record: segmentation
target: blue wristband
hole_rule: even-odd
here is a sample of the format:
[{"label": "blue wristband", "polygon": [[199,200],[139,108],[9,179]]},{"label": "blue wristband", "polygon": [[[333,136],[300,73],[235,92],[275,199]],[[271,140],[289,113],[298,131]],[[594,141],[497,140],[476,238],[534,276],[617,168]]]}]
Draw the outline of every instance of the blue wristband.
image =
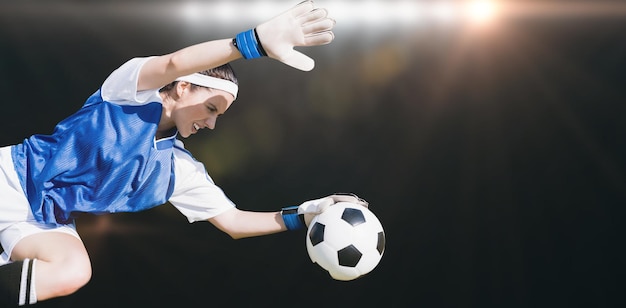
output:
[{"label": "blue wristband", "polygon": [[282,209],[281,214],[286,227],[290,231],[303,229],[306,228],[306,224],[305,224],[303,215],[298,214],[298,206],[289,206],[291,207],[286,207]]},{"label": "blue wristband", "polygon": [[255,29],[251,29],[246,31],[239,33],[233,40],[234,45],[240,52],[245,59],[252,59],[267,56],[259,40]]}]

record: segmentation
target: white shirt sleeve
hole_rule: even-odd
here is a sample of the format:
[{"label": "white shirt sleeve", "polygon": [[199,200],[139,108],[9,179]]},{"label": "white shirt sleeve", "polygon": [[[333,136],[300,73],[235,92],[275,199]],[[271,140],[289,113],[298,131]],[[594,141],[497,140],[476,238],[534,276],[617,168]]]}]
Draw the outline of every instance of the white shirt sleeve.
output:
[{"label": "white shirt sleeve", "polygon": [[213,181],[206,171],[204,165],[193,158],[190,153],[184,150],[182,141],[176,140],[174,152],[175,176],[175,184],[173,193],[169,200],[182,214],[186,216],[190,223],[207,219],[218,215],[226,211],[235,207],[235,205]]},{"label": "white shirt sleeve", "polygon": [[143,58],[134,58],[128,61],[110,74],[101,87],[101,96],[105,101],[121,105],[141,105],[152,102],[160,102],[162,101],[157,89],[137,92],[137,86],[139,73],[142,67],[151,57],[145,57]]}]

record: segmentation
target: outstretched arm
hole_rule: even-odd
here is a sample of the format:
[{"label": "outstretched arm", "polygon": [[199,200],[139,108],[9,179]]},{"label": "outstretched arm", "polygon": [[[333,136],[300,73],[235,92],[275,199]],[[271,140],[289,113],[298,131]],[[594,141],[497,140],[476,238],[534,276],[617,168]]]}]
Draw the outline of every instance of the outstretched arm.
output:
[{"label": "outstretched arm", "polygon": [[207,220],[215,226],[235,239],[265,235],[276,233],[288,230],[296,230],[306,228],[314,217],[324,211],[329,207],[340,202],[348,202],[367,207],[369,203],[353,194],[334,194],[329,196],[313,200],[307,201],[298,206],[287,207],[278,212],[260,212],[246,211],[235,208],[233,208]]},{"label": "outstretched arm", "polygon": [[258,236],[276,233],[287,230],[280,212],[258,212],[246,211],[234,208],[207,220],[219,229],[235,239]]},{"label": "outstretched arm", "polygon": [[333,28],[336,22],[329,17],[326,9],[316,8],[312,1],[304,1],[290,9],[253,29],[240,33],[234,38],[210,41],[190,46],[166,55],[158,56],[152,58],[144,64],[139,75],[138,90],[158,89],[179,77],[216,67],[243,57],[249,59],[265,56],[272,58],[298,69],[308,71],[314,68],[314,60],[294,49],[294,47],[301,46],[307,47],[328,44],[334,39]]},{"label": "outstretched arm", "polygon": [[138,81],[138,90],[158,89],[168,84],[176,79],[176,78],[216,67],[243,57],[237,49],[232,43],[232,39],[222,39],[193,45],[165,55],[154,57],[146,62],[141,70]]}]

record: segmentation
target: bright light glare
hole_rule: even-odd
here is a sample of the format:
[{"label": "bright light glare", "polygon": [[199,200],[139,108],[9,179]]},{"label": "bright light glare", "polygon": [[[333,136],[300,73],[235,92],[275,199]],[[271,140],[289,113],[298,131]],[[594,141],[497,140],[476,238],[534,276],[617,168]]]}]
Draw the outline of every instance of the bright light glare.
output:
[{"label": "bright light glare", "polygon": [[498,7],[495,0],[452,1],[454,0],[428,1],[402,0],[391,1],[371,0],[361,2],[345,1],[331,1],[317,0],[317,4],[328,9],[331,16],[339,22],[353,26],[393,26],[399,24],[411,24],[419,22],[442,23],[455,23],[465,21],[482,24],[493,20],[499,12]]},{"label": "bright light glare", "polygon": [[374,0],[369,0],[369,1],[359,4],[359,8],[358,11],[360,11],[359,15],[362,16],[372,23],[377,23],[386,21],[385,15],[381,9],[380,3]]},{"label": "bright light glare", "polygon": [[327,9],[330,16],[343,26],[392,26],[398,24],[408,24],[416,22],[417,18],[422,12],[422,6],[419,2],[409,1],[400,1],[386,2],[378,0],[370,0],[361,2],[345,1],[329,1],[317,0],[316,4]]},{"label": "bright light glare", "polygon": [[470,21],[475,22],[481,24],[491,21],[495,17],[496,13],[496,4],[492,1],[482,0],[480,1],[473,1],[468,4],[467,11],[468,17]]},{"label": "bright light glare", "polygon": [[[626,5],[610,1],[596,1],[585,3],[578,1],[560,4],[542,0],[512,0],[508,1],[500,0],[366,0],[359,1],[347,0],[315,0],[316,6],[328,9],[330,17],[337,21],[337,30],[349,28],[363,29],[364,27],[377,29],[427,24],[451,24],[486,25],[502,19],[533,16],[586,16],[591,15],[614,16],[626,16]],[[179,17],[193,26],[205,22],[212,22],[223,25],[242,27],[253,25],[266,20],[292,7],[284,1],[272,0],[217,0],[211,1],[189,0],[168,7],[164,12],[179,11]]]},{"label": "bright light glare", "polygon": [[394,20],[398,21],[398,22],[407,24],[409,23],[416,22],[420,18],[423,13],[423,6],[418,1],[417,3],[408,1],[402,1],[394,5],[394,9],[396,12]]},{"label": "bright light glare", "polygon": [[193,22],[197,22],[197,20],[201,18],[201,13],[200,6],[198,3],[194,2],[188,2],[183,4],[180,8],[180,13],[183,19],[189,21]]},{"label": "bright light glare", "polygon": [[213,9],[214,15],[219,16],[225,20],[232,20],[237,18],[237,7],[234,6],[227,2],[218,2]]},{"label": "bright light glare", "polygon": [[[399,24],[414,24],[418,22],[453,23],[465,20],[485,21],[491,19],[496,12],[494,1],[462,1],[445,0],[433,1],[397,0],[393,1],[371,0],[364,1],[316,0],[317,6],[328,9],[330,16],[343,26],[374,27],[392,27]],[[258,22],[272,17],[277,14],[275,5],[282,2],[265,0],[249,1],[228,1],[222,0],[209,2],[189,1],[180,7],[181,17],[191,22],[197,22],[201,19],[209,18],[215,22],[224,23],[243,23]],[[283,8],[288,9],[289,5]]]},{"label": "bright light glare", "polygon": [[447,1],[440,1],[430,5],[431,6],[425,8],[429,14],[429,15],[433,17],[438,21],[450,22],[456,19],[459,11],[453,2]]}]

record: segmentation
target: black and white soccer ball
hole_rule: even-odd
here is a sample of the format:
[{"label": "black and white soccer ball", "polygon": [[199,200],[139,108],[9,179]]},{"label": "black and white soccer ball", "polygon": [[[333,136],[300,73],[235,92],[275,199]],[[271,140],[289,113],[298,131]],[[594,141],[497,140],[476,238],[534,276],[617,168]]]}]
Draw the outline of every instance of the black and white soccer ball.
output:
[{"label": "black and white soccer ball", "polygon": [[322,213],[313,218],[309,225],[306,237],[306,245],[308,253],[312,261],[328,271],[332,278],[345,281],[355,279],[370,272],[377,266],[381,259],[385,248],[385,233],[379,220],[368,208],[361,205],[348,202],[338,202],[328,208]]}]

